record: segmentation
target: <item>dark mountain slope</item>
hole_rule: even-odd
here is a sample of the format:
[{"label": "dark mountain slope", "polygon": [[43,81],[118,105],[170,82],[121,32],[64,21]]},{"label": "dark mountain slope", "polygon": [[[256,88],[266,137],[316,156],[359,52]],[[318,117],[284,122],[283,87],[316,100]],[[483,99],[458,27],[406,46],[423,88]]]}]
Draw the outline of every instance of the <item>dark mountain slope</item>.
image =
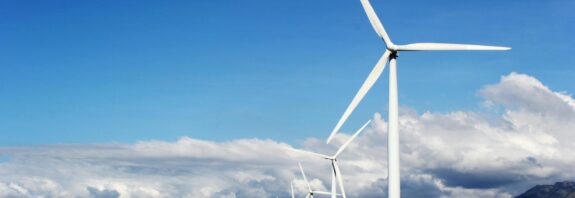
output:
[{"label": "dark mountain slope", "polygon": [[516,197],[517,198],[575,198],[575,182],[567,181],[563,182],[558,182],[553,185],[538,185],[530,189],[526,192]]}]

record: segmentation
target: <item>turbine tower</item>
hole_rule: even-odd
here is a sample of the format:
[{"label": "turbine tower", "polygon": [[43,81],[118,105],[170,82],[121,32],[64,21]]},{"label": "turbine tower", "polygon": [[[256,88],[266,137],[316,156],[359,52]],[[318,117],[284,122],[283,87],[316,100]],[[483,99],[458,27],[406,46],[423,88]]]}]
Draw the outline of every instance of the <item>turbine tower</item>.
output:
[{"label": "turbine tower", "polygon": [[294,151],[321,158],[326,159],[331,161],[332,169],[332,181],[331,192],[332,198],[335,198],[337,194],[336,189],[336,178],[339,185],[342,197],[346,198],[346,195],[343,182],[343,177],[339,168],[339,166],[337,162],[337,158],[347,147],[368,125],[371,121],[372,120],[369,120],[351,137],[341,146],[333,156],[323,155],[325,154],[320,154],[308,151],[301,150],[297,149],[293,149]]},{"label": "turbine tower", "polygon": [[404,45],[398,45],[394,44],[386,32],[382,24],[368,0],[361,0],[361,3],[367,15],[372,26],[377,34],[384,42],[386,46],[386,50],[364,82],[361,87],[327,139],[327,143],[330,143],[333,138],[337,133],[359,103],[374,84],[383,71],[387,62],[390,64],[389,81],[389,97],[388,128],[388,198],[400,198],[400,161],[398,121],[398,112],[397,65],[396,61],[398,52],[405,51],[429,51],[452,50],[510,50],[511,48],[507,47],[461,44],[435,43],[416,43]]},{"label": "turbine tower", "polygon": [[291,192],[291,198],[295,198],[294,190],[293,185],[293,181],[290,182]]}]

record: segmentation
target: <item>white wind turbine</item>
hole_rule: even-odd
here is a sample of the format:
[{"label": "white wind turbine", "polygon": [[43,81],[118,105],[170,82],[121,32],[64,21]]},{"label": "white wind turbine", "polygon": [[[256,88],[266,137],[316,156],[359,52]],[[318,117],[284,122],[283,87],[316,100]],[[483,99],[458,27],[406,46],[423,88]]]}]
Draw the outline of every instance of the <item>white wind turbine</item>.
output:
[{"label": "white wind turbine", "polygon": [[[302,166],[301,163],[298,162],[299,167],[303,178],[308,188],[308,192],[307,193],[306,198],[313,198],[314,194],[328,195],[332,195],[332,193],[323,191],[312,190],[311,186],[308,180],[307,179],[306,175]],[[292,197],[294,196],[293,193],[293,185],[292,188]]]},{"label": "white wind turbine", "polygon": [[360,129],[341,146],[333,156],[323,155],[325,154],[320,154],[308,151],[301,150],[297,149],[293,149],[294,151],[310,155],[321,158],[326,159],[331,161],[332,169],[332,182],[331,191],[332,198],[336,196],[336,179],[337,177],[337,182],[339,185],[341,194],[343,198],[346,198],[346,195],[343,182],[343,177],[339,168],[339,166],[337,162],[337,158],[348,146],[368,125],[371,121],[370,119],[369,121],[364,124]]},{"label": "white wind turbine", "polygon": [[338,132],[340,128],[345,122],[350,115],[379,77],[383,71],[388,60],[390,64],[389,81],[389,92],[388,133],[388,198],[396,198],[400,197],[400,160],[398,122],[398,107],[396,61],[398,52],[403,51],[426,51],[449,50],[509,50],[512,48],[506,47],[476,45],[437,43],[418,43],[403,45],[397,45],[392,42],[368,0],[361,0],[362,5],[368,17],[371,24],[378,35],[385,43],[386,47],[386,51],[379,60],[361,87],[327,139],[328,144]]}]

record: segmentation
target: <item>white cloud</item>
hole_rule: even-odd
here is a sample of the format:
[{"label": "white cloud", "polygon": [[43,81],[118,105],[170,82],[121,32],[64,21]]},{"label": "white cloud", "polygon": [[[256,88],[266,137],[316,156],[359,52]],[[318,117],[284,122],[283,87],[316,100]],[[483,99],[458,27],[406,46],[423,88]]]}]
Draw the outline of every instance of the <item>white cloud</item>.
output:
[{"label": "white cloud", "polygon": [[[330,184],[329,162],[299,155],[289,152],[290,145],[272,140],[244,139],[226,142],[214,142],[182,137],[177,142],[155,141],[143,141],[133,144],[85,145],[60,145],[29,147],[0,148],[0,155],[11,156],[0,161],[0,197],[222,197],[288,197],[290,181],[296,177],[295,188],[303,196],[305,185],[299,176],[296,160],[302,161],[314,188],[325,190]],[[503,77],[499,83],[486,86],[477,92],[488,107],[487,112],[460,111],[447,113],[424,112],[420,114],[408,108],[402,108],[400,117],[403,193],[408,197],[511,197],[538,183],[544,183],[573,178],[572,166],[575,162],[575,132],[575,100],[566,93],[553,91],[534,78],[523,74],[513,73]],[[341,157],[340,162],[349,197],[381,197],[385,195],[386,181],[386,122],[376,113],[374,124],[357,139]],[[323,144],[323,140],[310,138],[304,142],[304,148],[332,155],[337,146]],[[336,138],[334,145],[339,145],[350,136],[341,135]]]}]

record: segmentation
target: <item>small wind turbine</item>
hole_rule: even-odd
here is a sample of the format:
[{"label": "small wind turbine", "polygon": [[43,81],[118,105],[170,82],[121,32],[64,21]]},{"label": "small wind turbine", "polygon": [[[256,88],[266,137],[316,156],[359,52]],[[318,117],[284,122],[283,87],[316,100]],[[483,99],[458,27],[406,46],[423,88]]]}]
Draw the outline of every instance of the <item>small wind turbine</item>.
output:
[{"label": "small wind turbine", "polygon": [[362,5],[366,13],[373,28],[380,38],[385,42],[386,50],[373,69],[332,131],[326,142],[330,143],[333,138],[359,103],[374,84],[383,71],[388,60],[390,64],[389,84],[388,141],[388,198],[400,198],[400,161],[398,121],[398,108],[396,59],[399,51],[426,51],[449,50],[510,50],[511,48],[507,47],[460,44],[436,43],[418,43],[403,45],[396,45],[391,40],[368,0],[361,0]]},{"label": "small wind turbine", "polygon": [[372,120],[369,120],[351,137],[341,146],[333,156],[330,156],[322,154],[315,153],[313,152],[296,149],[293,149],[294,151],[302,153],[329,160],[331,161],[332,169],[332,187],[331,192],[333,198],[337,194],[335,185],[336,181],[335,181],[337,176],[337,182],[339,185],[342,197],[346,198],[346,195],[343,182],[342,176],[337,162],[337,158],[347,147],[368,125],[371,121]]},{"label": "small wind turbine", "polygon": [[[306,196],[306,198],[313,198],[314,194],[328,195],[332,195],[332,193],[323,191],[312,190],[311,186],[308,180],[307,179],[306,175],[301,164],[301,163],[298,162],[299,167],[303,178],[308,188],[308,192]],[[293,185],[292,187],[292,198],[293,196]]]}]

